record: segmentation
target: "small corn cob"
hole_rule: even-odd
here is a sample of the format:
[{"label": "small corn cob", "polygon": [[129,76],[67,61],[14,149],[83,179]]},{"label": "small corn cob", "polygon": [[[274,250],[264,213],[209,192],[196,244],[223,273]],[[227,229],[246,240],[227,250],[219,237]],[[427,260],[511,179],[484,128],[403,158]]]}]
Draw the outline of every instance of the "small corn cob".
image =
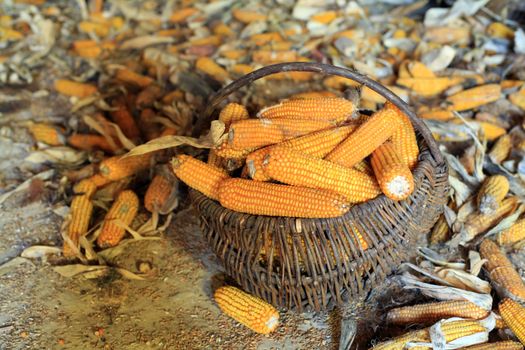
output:
[{"label": "small corn cob", "polygon": [[411,195],[414,189],[414,180],[412,174],[408,165],[403,162],[391,143],[387,142],[380,146],[372,153],[371,162],[374,173],[383,193],[389,198],[395,200],[403,200],[407,198]]},{"label": "small corn cob", "polygon": [[203,162],[187,155],[179,155],[175,158],[173,158],[172,163],[173,170],[176,176],[188,186],[195,189],[210,198],[217,200],[221,184],[225,179],[229,178],[228,174],[222,169]]},{"label": "small corn cob", "polygon": [[322,189],[333,191],[342,195],[351,203],[359,203],[374,198],[380,194],[380,189],[375,179],[354,169],[349,169],[325,160],[315,158],[304,154],[291,148],[283,147],[272,147],[263,162],[263,171],[271,178],[290,185]]},{"label": "small corn cob", "polygon": [[55,90],[60,93],[64,95],[70,96],[74,96],[79,98],[83,98],[91,95],[97,93],[97,89],[96,86],[90,84],[86,84],[68,80],[58,79],[54,83]]},{"label": "small corn cob", "polygon": [[252,148],[256,148],[284,141],[320,130],[327,129],[334,126],[330,121],[316,120],[304,120],[299,123],[295,120],[275,118],[277,119],[253,119],[243,120],[233,123],[230,128],[229,135],[229,142],[233,148],[239,149]]},{"label": "small corn cob", "polygon": [[525,284],[511,262],[507,257],[494,242],[486,239],[481,243],[480,252],[482,258],[487,259],[487,263],[486,267],[489,273],[491,280],[503,288],[502,292],[505,294],[511,293],[510,294],[522,300],[525,300]]},{"label": "small corn cob", "polygon": [[447,100],[451,105],[448,107],[450,110],[463,111],[475,108],[495,101],[499,99],[501,94],[501,88],[499,84],[486,84],[462,91],[448,97]]},{"label": "small corn cob", "polygon": [[463,349],[466,350],[523,350],[523,345],[517,342],[509,340],[510,341],[502,341],[498,342],[481,344],[467,347]]},{"label": "small corn cob", "polygon": [[140,137],[140,133],[136,123],[131,113],[126,104],[125,98],[121,96],[114,100],[112,106],[117,109],[110,112],[111,117],[114,122],[118,125],[125,136],[132,140],[138,140]]},{"label": "small corn cob", "polygon": [[118,156],[108,158],[102,161],[99,168],[99,172],[105,177],[110,180],[114,181],[119,180],[132,175],[136,173],[149,167],[153,157],[153,153],[148,153],[142,155],[126,157]]},{"label": "small corn cob", "polygon": [[156,211],[161,214],[165,215],[172,211],[178,205],[178,190],[176,182],[172,175],[159,173],[154,177],[149,186],[144,197],[144,205],[147,210],[152,213]]},{"label": "small corn cob", "polygon": [[517,207],[518,201],[516,197],[510,197],[503,200],[500,205],[493,213],[489,214],[475,213],[469,216],[463,228],[463,233],[465,241],[468,242],[479,234],[487,230],[495,225],[504,217],[511,214]]},{"label": "small corn cob", "polygon": [[509,182],[505,176],[501,175],[495,175],[487,178],[483,183],[481,187],[477,196],[477,202],[479,210],[482,214],[490,214],[494,212],[500,205],[501,201],[504,199],[508,192],[510,187]]},{"label": "small corn cob", "polygon": [[[73,199],[71,205],[71,220],[68,227],[68,236],[77,248],[79,244],[79,238],[87,233],[93,209],[93,204],[90,199],[96,190],[96,186],[94,182],[90,181],[88,178],[79,182],[74,188],[75,197]],[[66,242],[64,242],[63,251],[63,256],[70,257],[75,255],[75,253],[71,246]]]},{"label": "small corn cob", "polygon": [[509,134],[505,134],[497,139],[495,143],[488,154],[489,158],[495,163],[499,164],[505,160],[509,156],[512,146],[512,139]]},{"label": "small corn cob", "polygon": [[394,132],[391,139],[392,144],[396,153],[398,153],[402,161],[412,170],[414,169],[418,161],[419,151],[415,132],[410,119],[395,106],[391,103],[387,101],[386,107],[395,111],[400,121],[400,128]]},{"label": "small corn cob", "polygon": [[503,231],[498,234],[496,239],[499,245],[503,246],[508,245],[512,245],[525,239],[525,219],[520,219],[514,223],[511,227]]},{"label": "small corn cob", "polygon": [[258,215],[279,216],[313,218],[320,218],[337,217],[342,215],[350,209],[350,205],[345,202],[345,198],[337,194],[330,191],[255,181],[243,179],[228,179],[221,183],[219,191],[219,199],[222,206],[235,211]]},{"label": "small corn cob", "polygon": [[230,103],[224,107],[221,111],[218,119],[224,123],[227,130],[231,124],[240,120],[246,119],[250,118],[245,106],[235,103]]},{"label": "small corn cob", "polygon": [[396,111],[385,105],[387,107],[376,112],[331,152],[324,159],[341,165],[347,167],[352,167],[369,155],[378,147],[386,141],[397,131],[400,126],[400,121]]},{"label": "small corn cob", "polygon": [[278,118],[300,120],[304,119],[313,120],[332,120],[336,122],[342,122],[351,118],[356,112],[356,106],[349,100],[342,98],[332,98],[327,97],[323,98],[312,98],[292,99],[286,100],[278,104],[262,109],[257,115],[258,118],[271,119]]},{"label": "small corn cob", "polygon": [[101,135],[91,134],[75,134],[68,137],[67,143],[77,149],[88,151],[92,151],[98,149],[102,150],[109,153],[112,153],[118,150],[109,143],[105,137]]},{"label": "small corn cob", "polygon": [[65,139],[61,132],[54,126],[40,123],[36,123],[29,126],[29,130],[33,136],[36,141],[45,143],[51,146],[59,146],[65,144]]},{"label": "small corn cob", "polygon": [[125,190],[118,195],[115,201],[106,215],[103,222],[100,234],[97,238],[97,245],[102,248],[111,247],[116,245],[121,241],[125,234],[126,230],[122,225],[130,225],[138,212],[139,200],[136,194],[130,190]]},{"label": "small corn cob", "polygon": [[510,298],[506,298],[500,303],[498,307],[501,315],[505,322],[508,326],[513,332],[520,341],[521,343],[525,345],[525,307]]},{"label": "small corn cob", "polygon": [[215,151],[216,155],[223,158],[232,159],[245,159],[248,155],[254,151],[255,150],[251,148],[243,149],[236,149],[231,146],[226,140],[222,144],[213,149]]},{"label": "small corn cob", "polygon": [[116,71],[115,78],[129,85],[136,86],[140,88],[145,88],[153,83],[154,81],[153,79],[147,76],[139,74],[131,70],[123,68]]},{"label": "small corn cob", "polygon": [[444,215],[441,215],[440,217],[433,228],[431,232],[430,241],[431,244],[435,244],[442,243],[446,242],[450,237],[450,229]]},{"label": "small corn cob", "polygon": [[442,319],[454,317],[461,317],[461,318],[478,320],[486,317],[490,312],[469,301],[463,300],[455,300],[451,301],[445,301],[426,304],[421,304],[412,306],[402,307],[390,310],[387,315],[387,321],[392,324],[399,325],[418,324],[432,324]]},{"label": "small corn cob", "polygon": [[196,62],[195,66],[197,70],[202,72],[212,77],[216,80],[223,83],[227,81],[229,78],[228,72],[224,68],[219,65],[212,59],[208,57],[200,57]]},{"label": "small corn cob", "polygon": [[230,286],[224,286],[217,289],[214,294],[214,298],[221,310],[226,314],[245,326],[258,333],[267,334],[276,329],[279,324],[279,312],[271,305],[259,298],[251,295],[237,288]]},{"label": "small corn cob", "polygon": [[95,184],[97,188],[103,187],[104,186],[110,183],[111,181],[99,174],[96,174],[88,178],[91,181]]}]

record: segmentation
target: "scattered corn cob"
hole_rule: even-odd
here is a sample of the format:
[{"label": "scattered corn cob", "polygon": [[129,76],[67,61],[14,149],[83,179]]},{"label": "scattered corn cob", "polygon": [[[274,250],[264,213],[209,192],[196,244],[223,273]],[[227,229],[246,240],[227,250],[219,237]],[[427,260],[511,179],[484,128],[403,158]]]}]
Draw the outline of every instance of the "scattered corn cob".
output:
[{"label": "scattered corn cob", "polygon": [[89,134],[75,134],[68,137],[67,143],[77,149],[89,151],[99,149],[109,153],[113,153],[118,150],[109,143],[105,137],[101,135]]},{"label": "scattered corn cob", "polygon": [[278,118],[300,120],[304,119],[313,120],[331,120],[337,122],[342,122],[353,117],[356,112],[356,106],[350,101],[343,98],[313,98],[291,99],[283,101],[281,103],[262,109],[257,115],[258,118],[271,119]]},{"label": "scattered corn cob", "polygon": [[491,310],[486,310],[469,301],[463,300],[454,300],[452,301],[444,301],[397,308],[389,311],[387,315],[387,321],[392,324],[399,325],[418,324],[432,324],[442,319],[454,317],[461,317],[461,318],[478,320],[487,317]]},{"label": "scattered corn cob", "polygon": [[499,207],[501,202],[507,194],[510,186],[508,181],[506,177],[502,175],[495,175],[487,178],[483,183],[478,193],[477,198],[477,202],[479,210],[482,214],[491,214]]},{"label": "scattered corn cob", "polygon": [[198,12],[198,9],[191,7],[186,7],[188,8],[184,8],[174,11],[172,14],[169,19],[171,23],[180,23],[185,21],[190,17]]},{"label": "scattered corn cob", "polygon": [[470,346],[463,349],[467,350],[523,350],[523,345],[517,342],[508,340],[510,341],[502,341],[498,342],[481,344],[472,346]]},{"label": "scattered corn cob", "polygon": [[330,91],[313,91],[309,92],[304,92],[295,94],[289,98],[293,99],[301,99],[322,98],[336,98],[337,96],[336,94]]},{"label": "scattered corn cob", "polygon": [[227,173],[222,169],[212,165],[205,163],[190,156],[184,155],[179,155],[175,158],[173,158],[172,163],[173,170],[176,176],[187,185],[202,193],[208,197],[217,200],[219,197],[219,188],[225,179],[229,178]]},{"label": "scattered corn cob", "polygon": [[256,21],[262,21],[266,20],[267,16],[258,12],[249,10],[237,9],[236,9],[232,11],[233,17],[237,20],[243,23],[250,23]]},{"label": "scattered corn cob", "polygon": [[495,101],[499,99],[501,94],[501,89],[500,85],[496,84],[488,84],[479,86],[466,90],[460,92],[448,97],[447,100],[451,105],[448,108],[451,110],[462,111],[472,109]]},{"label": "scattered corn cob", "polygon": [[520,219],[514,223],[511,227],[503,231],[498,234],[496,239],[499,245],[503,246],[507,245],[511,245],[521,241],[525,239],[525,219]]},{"label": "scattered corn cob", "polygon": [[47,144],[51,146],[57,146],[65,144],[65,139],[62,133],[54,126],[48,124],[36,123],[29,126],[29,130],[33,136],[36,141],[41,142]]},{"label": "scattered corn cob", "polygon": [[251,295],[237,288],[230,286],[224,286],[217,289],[214,294],[214,298],[221,310],[226,314],[245,326],[258,333],[267,334],[276,329],[279,324],[279,313],[274,307],[261,299]]},{"label": "scattered corn cob", "polygon": [[112,106],[117,109],[110,112],[110,114],[112,119],[120,128],[126,137],[132,140],[138,140],[140,137],[140,133],[135,121],[131,113],[126,104],[125,98],[121,96],[113,101]]},{"label": "scattered corn cob", "polygon": [[488,154],[489,158],[495,163],[499,164],[505,160],[509,156],[512,146],[512,140],[510,134],[505,134],[497,139],[494,145]]},{"label": "scattered corn cob", "polygon": [[380,189],[375,179],[354,169],[349,169],[325,160],[315,158],[311,156],[305,155],[300,152],[290,148],[277,146],[270,149],[263,162],[263,171],[271,178],[290,185],[322,189],[333,191],[342,195],[351,203],[359,203],[374,198],[380,194]]},{"label": "scattered corn cob", "polygon": [[215,61],[208,57],[202,57],[196,60],[196,69],[212,77],[216,80],[223,83],[227,81],[229,78],[228,72],[222,67],[218,65]]},{"label": "scattered corn cob", "polygon": [[237,121],[250,118],[245,106],[235,103],[230,103],[224,107],[221,111],[218,119],[224,123],[227,130],[231,124]]},{"label": "scattered corn cob", "polygon": [[380,146],[372,153],[371,162],[374,173],[383,193],[389,198],[396,200],[403,200],[407,198],[411,195],[414,189],[414,180],[411,171],[407,164],[403,162],[401,158],[396,152],[392,143],[387,142]]},{"label": "scattered corn cob", "polygon": [[431,232],[430,240],[430,244],[434,244],[443,243],[447,241],[450,237],[450,229],[444,215],[441,215],[436,223],[433,228]]},{"label": "scattered corn cob", "polygon": [[94,85],[82,83],[80,83],[73,81],[61,79],[57,79],[54,83],[55,90],[63,95],[72,96],[83,98],[91,95],[97,93],[97,89]]},{"label": "scattered corn cob", "polygon": [[525,342],[525,307],[510,298],[506,298],[500,303],[498,307],[501,315],[505,322],[513,332],[523,345]]},{"label": "scattered corn cob", "polygon": [[415,132],[410,119],[395,106],[392,103],[388,102],[384,106],[395,111],[401,123],[399,129],[394,132],[392,136],[391,141],[395,151],[400,157],[403,162],[412,170],[414,169],[418,161],[419,151]]},{"label": "scattered corn cob", "polygon": [[175,180],[167,174],[159,173],[154,177],[149,186],[144,197],[144,205],[147,210],[152,213],[155,212],[165,215],[172,211],[178,205],[178,188]]},{"label": "scattered corn cob", "polygon": [[330,191],[262,182],[235,178],[223,181],[219,190],[219,199],[222,206],[235,211],[257,215],[280,216],[314,218],[324,218],[341,216],[349,210],[350,206],[345,202],[345,198]]},{"label": "scattered corn cob", "polygon": [[148,153],[142,155],[126,157],[120,156],[116,156],[108,158],[102,161],[99,168],[99,172],[108,179],[114,181],[119,180],[134,174],[149,167],[153,157],[153,153]]},{"label": "scattered corn cob", "polygon": [[500,291],[505,295],[502,296],[507,297],[509,293],[512,296],[525,301],[525,285],[519,274],[515,269],[513,265],[507,257],[494,242],[486,239],[481,243],[480,250],[481,257],[488,260],[486,267],[492,281],[502,288]]},{"label": "scattered corn cob", "polygon": [[90,177],[89,176],[89,180],[95,184],[97,188],[103,187],[104,186],[112,182],[100,174],[95,174]]},{"label": "scattered corn cob", "polygon": [[112,247],[116,245],[121,241],[125,234],[126,230],[124,226],[130,225],[138,212],[139,200],[136,194],[130,190],[125,190],[118,195],[115,201],[106,215],[103,222],[100,234],[97,238],[97,245],[102,248]]},{"label": "scattered corn cob", "polygon": [[153,83],[155,81],[151,78],[137,73],[131,70],[123,68],[116,71],[115,78],[126,84],[134,86],[141,88],[145,88]]}]

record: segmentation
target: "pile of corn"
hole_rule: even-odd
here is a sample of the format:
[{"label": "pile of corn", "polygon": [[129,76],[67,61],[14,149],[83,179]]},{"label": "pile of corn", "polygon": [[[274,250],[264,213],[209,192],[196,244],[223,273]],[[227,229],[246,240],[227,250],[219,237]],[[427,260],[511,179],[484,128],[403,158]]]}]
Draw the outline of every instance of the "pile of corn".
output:
[{"label": "pile of corn", "polygon": [[354,103],[343,98],[327,97],[319,92],[305,96],[300,95],[259,111],[256,118],[250,118],[245,106],[233,103],[228,104],[220,113],[219,120],[224,123],[228,131],[227,138],[210,151],[207,163],[185,155],[178,155],[172,162],[175,175],[183,182],[229,209],[240,212],[258,215],[321,218],[342,216],[354,204],[371,200],[382,193],[395,201],[407,199],[414,190],[412,171],[416,165],[419,151],[414,130],[407,116],[389,102],[371,116],[359,116]]}]

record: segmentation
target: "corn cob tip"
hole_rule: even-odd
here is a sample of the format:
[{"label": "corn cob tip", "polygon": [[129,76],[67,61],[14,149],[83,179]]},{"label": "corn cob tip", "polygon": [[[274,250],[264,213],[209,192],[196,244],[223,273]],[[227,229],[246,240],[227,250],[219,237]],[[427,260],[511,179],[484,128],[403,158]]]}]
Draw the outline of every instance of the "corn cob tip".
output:
[{"label": "corn cob tip", "polygon": [[395,196],[404,198],[412,192],[412,186],[411,184],[405,176],[396,176],[387,184],[388,190],[391,193]]}]

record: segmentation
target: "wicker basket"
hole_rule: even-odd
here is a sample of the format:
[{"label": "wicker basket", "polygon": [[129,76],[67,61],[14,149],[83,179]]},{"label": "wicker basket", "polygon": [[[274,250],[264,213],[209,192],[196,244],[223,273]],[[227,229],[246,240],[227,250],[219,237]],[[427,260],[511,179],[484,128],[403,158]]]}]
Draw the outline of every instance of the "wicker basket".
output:
[{"label": "wicker basket", "polygon": [[[249,83],[266,75],[286,71],[310,71],[350,78],[376,91],[395,104],[409,116],[417,133],[420,150],[419,163],[414,171],[415,191],[407,200],[396,202],[382,195],[365,203],[353,206],[349,212],[339,218],[313,219],[260,216],[234,212],[194,190],[190,192],[193,203],[201,218],[203,230],[212,248],[224,265],[227,273],[234,278],[243,289],[260,297],[274,305],[302,311],[311,309],[319,311],[344,302],[350,298],[362,297],[382,281],[402,262],[413,256],[415,252],[414,242],[418,235],[426,233],[436,221],[443,208],[448,190],[447,167],[430,132],[401,99],[379,84],[360,74],[343,68],[313,63],[288,63],[269,66],[253,72],[233,82],[215,95],[203,116],[208,119],[215,108],[226,96]],[[358,243],[358,235],[362,236],[369,248],[364,251]]]}]

